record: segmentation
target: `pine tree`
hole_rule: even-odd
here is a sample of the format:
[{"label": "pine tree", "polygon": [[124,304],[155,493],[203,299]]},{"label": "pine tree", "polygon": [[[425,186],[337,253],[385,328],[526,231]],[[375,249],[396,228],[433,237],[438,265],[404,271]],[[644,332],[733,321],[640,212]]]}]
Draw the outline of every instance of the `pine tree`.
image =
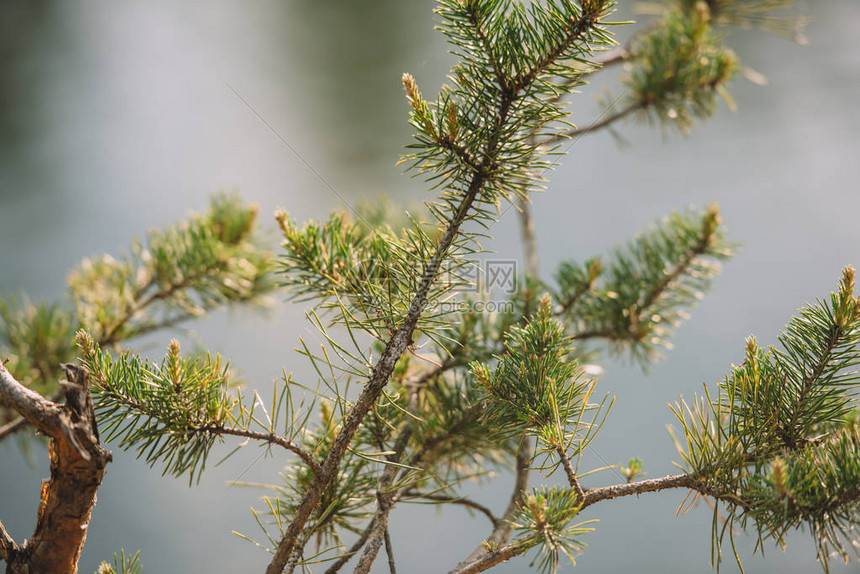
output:
[{"label": "pine tree", "polygon": [[[120,257],[87,260],[70,275],[67,300],[48,304],[8,298],[0,304],[5,360],[0,370],[0,439],[30,429],[49,437],[51,478],[44,486],[35,534],[19,545],[0,524],[0,555],[10,572],[75,572],[98,486],[112,457],[104,445],[129,450],[171,475],[198,481],[214,445],[233,438],[284,450],[291,461],[256,516],[271,560],[267,574],[312,570],[336,573],[355,558],[355,572],[367,573],[384,547],[391,572],[396,564],[387,525],[392,508],[407,501],[462,505],[492,523],[484,543],[452,567],[455,574],[478,573],[523,554],[539,572],[556,572],[560,562],[582,552],[598,515],[591,507],[610,499],[675,488],[690,501],[705,497],[713,504],[712,564],[719,567],[726,538],[733,550],[737,528],[784,546],[787,532],[804,527],[812,533],[824,571],[833,552],[848,559],[860,514],[860,423],[856,395],[860,357],[860,306],[853,267],[846,267],[835,292],[798,312],[771,348],[747,339],[744,361],[701,395],[673,405],[681,473],[643,480],[643,463],[635,458],[618,469],[626,483],[590,488],[583,486],[582,453],[608,421],[613,400],[587,366],[609,353],[627,355],[647,368],[669,345],[674,331],[707,289],[735,247],[726,239],[717,206],[671,214],[606,256],[560,264],[549,283],[540,279],[529,199],[570,141],[634,116],[684,133],[711,114],[741,65],[722,40],[725,26],[755,27],[797,37],[801,20],[787,16],[785,0],[672,0],[656,6],[656,19],[623,47],[613,41],[610,0],[549,0],[527,4],[511,0],[440,0],[436,15],[459,60],[435,100],[425,98],[412,75],[402,76],[416,138],[403,161],[437,193],[422,212],[399,217],[383,205],[333,213],[326,221],[298,224],[283,210],[275,214],[283,242],[277,256],[266,249],[256,230],[257,211],[234,197],[217,197],[207,212],[149,235]],[[247,393],[224,359],[204,352],[187,354],[174,339],[159,362],[133,352],[134,341],[226,306],[261,303],[278,288],[311,305],[308,318],[326,340],[320,351],[300,344],[318,379],[305,383],[286,376],[269,391]],[[486,311],[490,292],[471,298],[461,288],[476,284],[477,257],[501,206],[510,202],[520,209],[527,271],[525,281],[496,312]],[[578,127],[567,121],[566,98],[602,71],[623,64],[621,95],[605,99],[606,111],[592,124]],[[502,516],[460,493],[462,482],[500,468],[513,468],[517,482]],[[98,572],[140,572],[140,558],[122,553]],[[567,487],[529,486],[532,470],[563,473]],[[341,540],[349,532],[358,537],[350,547]]]}]

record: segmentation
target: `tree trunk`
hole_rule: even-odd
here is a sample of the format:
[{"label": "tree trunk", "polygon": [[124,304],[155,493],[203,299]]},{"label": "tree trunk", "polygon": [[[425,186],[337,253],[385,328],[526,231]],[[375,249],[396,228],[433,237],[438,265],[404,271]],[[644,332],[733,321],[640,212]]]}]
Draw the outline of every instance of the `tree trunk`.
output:
[{"label": "tree trunk", "polygon": [[51,478],[43,481],[35,531],[32,537],[21,545],[7,548],[7,574],[76,574],[78,562],[85,540],[93,506],[96,502],[96,493],[112,456],[101,446],[97,429],[86,371],[74,365],[63,365],[69,380],[61,383],[67,400],[64,405],[53,403],[20,384],[0,365],[0,398],[14,408],[37,429],[50,437],[49,449]]}]

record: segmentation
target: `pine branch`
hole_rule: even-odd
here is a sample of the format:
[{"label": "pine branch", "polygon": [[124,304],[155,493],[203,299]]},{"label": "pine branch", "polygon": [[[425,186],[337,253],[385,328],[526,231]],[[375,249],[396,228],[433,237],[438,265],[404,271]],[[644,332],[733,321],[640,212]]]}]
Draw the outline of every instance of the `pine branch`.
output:
[{"label": "pine branch", "polygon": [[389,572],[391,574],[396,574],[396,568],[393,550],[393,545],[391,540],[390,533],[388,528],[386,528],[384,537],[385,543],[386,552],[388,560]]},{"label": "pine branch", "polygon": [[500,523],[500,519],[494,515],[491,509],[468,498],[462,497],[454,497],[431,493],[424,493],[411,490],[408,490],[404,493],[403,498],[418,498],[440,503],[460,505],[470,509],[475,510],[485,515],[490,521],[494,527]]},{"label": "pine branch", "polygon": [[860,353],[855,349],[860,340],[860,299],[854,300],[855,270],[849,266],[844,269],[838,292],[832,293],[830,304],[804,310],[788,324],[787,331],[779,337],[786,352],[777,354],[777,358],[783,370],[786,381],[791,383],[790,406],[791,411],[787,423],[780,422],[780,431],[790,449],[794,448],[812,429],[816,423],[828,422],[828,418],[841,418],[852,404],[839,392],[855,386],[858,380],[858,374],[847,370],[860,365]]},{"label": "pine branch", "polygon": [[[426,302],[426,298],[448,251],[487,181],[490,169],[496,165],[500,141],[519,91],[531,84],[539,73],[554,62],[554,58],[544,58],[524,77],[513,83],[517,90],[504,92],[497,108],[497,122],[487,137],[480,169],[473,172],[467,189],[456,206],[431,258],[424,267],[422,279],[403,322],[388,342],[360,396],[347,416],[322,466],[322,472],[310,486],[284,533],[283,537],[267,570],[267,574],[280,574],[298,541],[299,535],[328,484],[333,479],[347,448],[364,417],[370,410],[387,384],[396,363],[408,345],[412,344],[412,336]],[[574,33],[569,34],[564,45],[550,53],[558,57],[596,23],[606,6],[596,2],[591,11],[577,22]],[[405,78],[404,83],[416,114],[422,110],[412,78]]]},{"label": "pine branch", "polygon": [[197,432],[209,434],[214,436],[227,435],[248,438],[261,442],[279,446],[295,454],[317,475],[322,471],[318,462],[314,459],[312,455],[301,447],[284,437],[271,432],[266,432],[252,431],[244,428],[240,428],[223,426],[204,426],[193,429]]},{"label": "pine branch", "polygon": [[5,528],[1,521],[0,523],[0,561],[11,561],[15,555],[19,550],[18,546]]},{"label": "pine branch", "polygon": [[712,205],[700,215],[691,213],[671,214],[625,247],[615,252],[607,264],[593,259],[584,266],[571,263],[564,264],[556,275],[561,289],[556,299],[563,312],[559,316],[563,318],[574,341],[601,338],[609,340],[617,351],[628,349],[637,359],[656,359],[658,346],[668,347],[673,330],[688,316],[685,309],[695,306],[704,291],[710,289],[714,277],[720,272],[719,262],[732,254],[733,246],[725,241],[718,209]]},{"label": "pine branch", "polygon": [[106,354],[86,333],[80,332],[78,339],[84,363],[93,375],[99,416],[106,429],[107,440],[119,439],[120,448],[134,448],[152,465],[158,462],[165,463],[165,471],[177,475],[188,473],[190,481],[202,471],[209,453],[217,438],[226,435],[242,437],[281,447],[295,454],[316,474],[322,473],[320,465],[308,450],[276,432],[274,422],[260,431],[251,430],[250,425],[255,422],[253,411],[242,404],[241,397],[229,392],[229,372],[219,358],[182,357],[178,342],[173,339],[166,355],[158,365],[126,353],[116,358]]},{"label": "pine branch", "polygon": [[488,550],[476,559],[460,565],[459,565],[448,574],[477,574],[503,563],[514,557],[526,552],[528,548],[516,543],[512,543],[494,550]]},{"label": "pine branch", "polygon": [[607,128],[630,115],[643,110],[647,108],[647,104],[643,102],[633,102],[620,110],[611,114],[599,117],[598,119],[583,128],[575,128],[562,133],[551,136],[540,141],[539,144],[543,146],[550,145],[564,139],[577,138]]},{"label": "pine branch", "polygon": [[784,428],[780,429],[781,435],[789,449],[796,449],[803,438],[797,426],[798,420],[802,415],[808,397],[813,391],[816,384],[820,384],[819,380],[829,363],[836,348],[845,342],[845,338],[850,335],[850,331],[845,331],[839,326],[835,326],[820,349],[816,349],[818,355],[809,373],[805,374],[800,384],[800,393],[796,401],[796,407],[792,410],[790,418]]},{"label": "pine branch", "polygon": [[336,560],[325,570],[324,574],[335,574],[355,555],[362,549],[376,527],[377,517],[375,513],[373,518],[347,552],[342,555]]},{"label": "pine branch", "polygon": [[[86,261],[70,275],[69,286],[75,308],[73,312],[55,304],[33,304],[1,301],[2,334],[14,355],[9,368],[20,376],[23,383],[47,394],[60,376],[57,365],[75,360],[74,333],[83,326],[93,331],[99,345],[109,346],[198,317],[231,302],[255,302],[275,286],[267,279],[271,264],[269,255],[255,245],[256,208],[243,206],[235,197],[216,196],[205,216],[192,216],[187,223],[148,233],[146,245],[135,241],[130,254],[117,259],[107,256]],[[0,428],[0,439],[26,427],[19,418]]]},{"label": "pine branch", "polygon": [[494,45],[489,39],[479,20],[479,16],[476,11],[479,3],[471,1],[464,3],[469,16],[468,21],[474,30],[476,36],[480,47],[486,56],[492,69],[496,83],[503,93],[509,92],[507,75],[502,71],[501,66],[495,54],[495,49]]},{"label": "pine branch", "polygon": [[[557,151],[560,138],[595,132],[639,111],[684,127],[713,110],[713,95],[731,75],[736,60],[709,35],[709,9],[722,22],[748,14],[736,2],[680,2],[665,24],[631,46],[594,59],[592,46],[611,43],[598,21],[610,9],[607,0],[553,0],[525,5],[505,0],[441,0],[444,29],[462,58],[435,104],[423,101],[411,76],[403,76],[417,134],[413,166],[444,192],[428,209],[441,226],[432,230],[416,221],[401,234],[349,237],[349,229],[327,243],[309,231],[297,232],[279,215],[298,289],[337,308],[346,327],[362,329],[380,342],[377,364],[366,359],[349,372],[365,384],[355,403],[317,369],[336,399],[340,420],[329,411],[318,434],[310,430],[295,444],[307,418],[285,437],[257,421],[250,409],[223,393],[224,373],[181,362],[177,345],[161,368],[119,359],[127,387],[103,387],[108,431],[147,451],[148,460],[165,459],[168,470],[200,472],[213,441],[225,434],[283,447],[306,463],[287,470],[290,520],[285,530],[280,497],[270,508],[281,537],[266,574],[293,573],[312,537],[337,537],[338,528],[356,529],[353,520],[367,517],[375,484],[377,508],[357,543],[325,572],[336,572],[363,547],[356,574],[367,574],[384,543],[391,574],[396,570],[388,522],[392,506],[426,478],[410,479],[400,463],[413,442],[410,472],[421,462],[434,481],[467,476],[483,455],[495,463],[510,453],[517,437],[516,484],[503,517],[468,499],[412,492],[434,502],[458,504],[484,513],[493,523],[492,535],[453,572],[480,572],[536,547],[538,570],[554,573],[560,556],[582,551],[578,536],[591,529],[568,525],[583,508],[604,500],[673,488],[687,488],[741,510],[765,524],[777,540],[789,526],[808,521],[818,536],[820,557],[839,529],[857,525],[856,503],[860,497],[860,464],[856,464],[857,434],[847,421],[843,392],[857,379],[837,371],[860,361],[843,348],[860,336],[856,325],[826,336],[817,363],[790,343],[783,358],[784,410],[756,404],[749,408],[768,422],[757,430],[741,421],[741,437],[728,436],[747,406],[728,390],[706,408],[687,410],[701,422],[713,415],[715,435],[689,437],[691,473],[583,491],[572,462],[601,426],[582,422],[583,413],[603,406],[587,404],[595,383],[580,381],[577,363],[565,360],[572,340],[601,337],[637,348],[659,343],[715,272],[709,261],[725,256],[713,209],[703,218],[701,235],[691,235],[689,222],[679,217],[670,233],[652,235],[619,255],[604,289],[595,287],[598,272],[561,287],[554,314],[548,297],[534,311],[540,272],[528,193],[548,165],[535,152]],[[492,344],[463,344],[437,367],[408,380],[409,367],[397,361],[424,336],[445,351],[445,315],[427,304],[453,284],[439,279],[446,270],[453,275],[479,247],[467,221],[488,228],[500,200],[519,200],[526,262],[526,288],[522,294],[523,326],[511,330],[505,345],[494,374],[483,364],[473,371],[487,397],[473,397],[474,382],[444,375],[464,365],[464,358],[484,360]],[[169,240],[152,270],[142,252],[116,266],[107,258],[73,288],[80,313],[104,310],[100,343],[107,345],[178,323],[230,301],[249,301],[264,291],[265,258],[254,260],[252,278],[241,274],[242,288],[223,282],[222,256],[201,266],[197,257],[176,264]],[[598,68],[631,60],[637,65],[627,82],[634,93],[626,107],[586,128],[552,135],[539,142],[533,136],[546,126],[556,129],[565,119],[557,103]],[[526,491],[536,443],[547,456],[559,455],[571,488]],[[388,291],[363,288],[360,272],[344,281],[338,270],[375,257],[391,264]],[[101,454],[90,396],[66,385],[67,405],[89,420],[88,439]],[[359,450],[375,438],[380,451],[393,440],[394,448],[378,480],[365,463],[374,460]],[[249,232],[248,219],[221,219],[214,235],[235,243]],[[749,447],[773,431],[787,444],[767,475],[759,472],[775,451]],[[19,551],[0,523],[0,559]],[[89,298],[94,285],[118,296],[107,303]],[[747,7],[768,11],[783,0],[755,0]],[[720,482],[735,469],[722,461],[741,463],[735,484]],[[474,431],[493,418],[497,424],[477,442]],[[801,340],[820,333],[806,322],[796,334]],[[19,421],[0,426],[0,440],[21,427]],[[65,437],[85,460],[88,451],[67,432]],[[432,419],[422,416],[439,406],[455,406]],[[341,359],[351,355],[323,332]],[[335,216],[322,231],[342,232]],[[43,363],[34,368],[47,381],[52,371]],[[150,397],[139,393],[141,383],[158,389]],[[553,316],[570,321],[571,338]],[[164,316],[139,318],[154,307]],[[329,249],[336,240],[343,240],[338,254]],[[407,408],[399,392],[412,393]],[[416,409],[419,392],[428,404]],[[700,467],[708,454],[719,459]],[[0,399],[6,397],[1,370]],[[520,537],[506,544],[515,529]]]},{"label": "pine branch", "polygon": [[719,385],[719,396],[711,397],[708,391],[689,405],[682,400],[672,407],[686,434],[686,448],[677,445],[689,469],[712,489],[724,493],[729,513],[723,530],[713,529],[712,538],[715,550],[721,546],[726,529],[738,521],[744,527],[751,518],[761,540],[768,537],[781,544],[787,531],[808,525],[814,536],[821,564],[827,571],[827,561],[834,550],[847,558],[849,530],[860,523],[860,514],[855,495],[860,486],[860,463],[856,455],[860,441],[856,416],[856,390],[860,377],[855,368],[860,364],[860,300],[854,297],[854,269],[845,268],[838,290],[831,294],[829,301],[802,309],[779,337],[782,349],[760,348],[754,338],[748,338],[744,362],[733,369]]},{"label": "pine branch", "polygon": [[[603,487],[585,491],[584,495],[580,499],[579,512],[588,507],[603,501],[621,497],[678,488],[684,488],[694,490],[704,495],[719,499],[729,499],[737,503],[737,498],[728,496],[706,485],[691,475],[683,474]],[[470,574],[482,572],[528,551],[532,547],[518,540],[510,544],[500,547],[489,540],[486,544],[489,549],[482,555],[474,558],[468,559],[460,564],[448,574]]]},{"label": "pine branch", "polygon": [[[31,426],[28,420],[24,416],[19,416],[0,427],[0,441],[16,433],[26,429]],[[50,396],[48,400],[55,403],[61,399],[64,395],[63,391],[59,390]]]},{"label": "pine branch", "polygon": [[528,70],[513,80],[509,91],[515,94],[531,85],[539,75],[545,72],[559,60],[583,35],[597,24],[604,7],[600,5],[597,10],[588,11],[586,6],[583,6],[583,10],[579,17],[570,16],[573,21],[564,38]]},{"label": "pine branch", "polygon": [[130,253],[117,259],[107,256],[86,261],[70,276],[69,285],[79,326],[92,332],[101,345],[112,345],[193,317],[198,317],[218,307],[237,302],[249,303],[259,300],[275,286],[270,280],[271,256],[258,246],[255,232],[257,207],[244,205],[234,196],[216,196],[207,213],[193,216],[185,222],[149,232],[145,241],[134,242]]},{"label": "pine branch", "polygon": [[576,492],[577,498],[579,501],[583,501],[585,496],[584,492],[576,477],[576,473],[565,450],[562,446],[557,446],[556,451],[561,461],[563,467],[567,476],[570,487]]},{"label": "pine branch", "polygon": [[411,337],[426,302],[425,298],[446,254],[483,185],[485,176],[483,172],[475,173],[468,192],[463,198],[453,218],[438,243],[435,254],[425,267],[421,284],[414,298],[403,325],[392,335],[361,394],[345,419],[343,425],[322,465],[322,471],[308,489],[291,522],[285,530],[283,537],[267,570],[267,574],[280,574],[298,541],[298,537],[325,489],[333,477],[361,421],[370,410],[385,387],[398,359],[412,342]]},{"label": "pine branch", "polygon": [[689,474],[681,474],[679,475],[669,475],[664,477],[608,486],[587,490],[582,501],[582,509],[603,501],[633,495],[638,495],[650,492],[656,492],[668,489],[681,488],[687,488],[718,500],[729,500],[736,504],[744,505],[745,503],[736,497],[719,491],[707,485],[700,480]]},{"label": "pine branch", "polygon": [[[514,487],[507,507],[501,518],[495,523],[491,533],[482,544],[476,547],[465,559],[461,561],[453,572],[469,564],[483,560],[492,554],[489,548],[498,547],[504,544],[510,537],[513,530],[513,520],[519,512],[529,485],[530,466],[534,451],[534,440],[528,436],[524,436],[517,452]],[[510,557],[500,560],[505,562]]]},{"label": "pine branch", "polygon": [[[392,453],[388,458],[389,464],[384,468],[377,492],[377,511],[374,520],[374,527],[354,572],[356,574],[368,574],[388,531],[388,519],[395,502],[403,494],[403,489],[391,491],[391,486],[400,468],[394,465],[400,462],[412,435],[412,428],[410,424],[398,437]],[[417,392],[412,392],[410,398],[410,407],[414,409]],[[414,459],[408,467],[413,467],[419,462]]]}]

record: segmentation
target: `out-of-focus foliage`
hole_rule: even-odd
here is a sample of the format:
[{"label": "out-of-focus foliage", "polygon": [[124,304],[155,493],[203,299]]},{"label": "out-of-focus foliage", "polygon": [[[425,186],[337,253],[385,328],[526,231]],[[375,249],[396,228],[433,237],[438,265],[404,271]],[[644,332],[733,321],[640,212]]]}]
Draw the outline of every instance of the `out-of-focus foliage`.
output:
[{"label": "out-of-focus foliage", "polygon": [[[145,241],[134,242],[128,255],[117,258],[106,255],[85,260],[79,267],[70,273],[68,298],[58,303],[30,302],[28,298],[0,300],[0,345],[8,362],[6,366],[22,383],[46,395],[53,394],[62,375],[59,365],[75,359],[75,332],[84,328],[100,346],[116,346],[151,332],[174,326],[218,308],[233,304],[262,304],[275,285],[271,275],[274,259],[262,245],[256,229],[257,207],[243,205],[237,197],[222,195],[214,197],[208,211],[185,222],[149,232]],[[10,413],[0,408],[0,421],[12,418]]]},{"label": "out-of-focus foliage", "polygon": [[658,349],[671,347],[670,338],[679,325],[688,315],[688,310],[695,305],[712,286],[713,280],[720,271],[720,263],[732,254],[733,246],[726,241],[718,210],[712,206],[700,214],[689,212],[671,214],[656,225],[639,235],[625,247],[617,250],[604,260],[595,258],[580,264],[573,262],[562,263],[556,274],[558,289],[554,296],[557,315],[564,320],[568,331],[576,340],[605,339],[616,352],[627,350],[645,366],[658,357]]}]

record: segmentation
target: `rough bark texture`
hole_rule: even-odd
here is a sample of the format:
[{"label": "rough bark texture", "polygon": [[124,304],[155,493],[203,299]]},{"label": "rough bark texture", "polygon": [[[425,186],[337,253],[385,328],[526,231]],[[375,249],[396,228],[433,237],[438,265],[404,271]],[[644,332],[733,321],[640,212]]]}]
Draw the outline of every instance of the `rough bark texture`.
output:
[{"label": "rough bark texture", "polygon": [[35,531],[32,537],[21,545],[12,544],[7,550],[7,574],[77,573],[77,565],[85,540],[97,489],[101,483],[111,455],[101,446],[95,420],[87,372],[75,365],[62,365],[69,380],[61,382],[67,404],[60,405],[46,399],[17,382],[5,368],[0,365],[0,399],[14,408],[33,426],[50,438],[49,447],[51,478],[43,481]]}]

